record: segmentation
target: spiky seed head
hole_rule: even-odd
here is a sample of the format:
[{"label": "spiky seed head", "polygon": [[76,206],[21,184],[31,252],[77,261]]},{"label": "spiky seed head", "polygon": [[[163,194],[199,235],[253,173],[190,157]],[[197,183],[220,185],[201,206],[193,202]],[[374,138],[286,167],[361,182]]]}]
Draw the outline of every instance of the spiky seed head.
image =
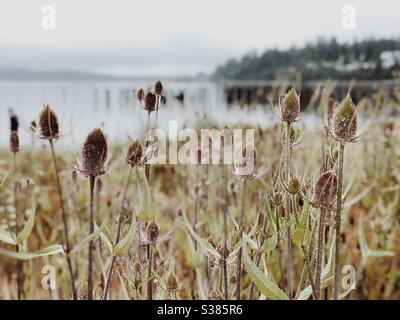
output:
[{"label": "spiky seed head", "polygon": [[151,92],[147,92],[145,96],[144,97],[144,109],[149,112],[153,112],[155,110],[156,104],[156,95]]},{"label": "spiky seed head", "polygon": [[157,81],[155,84],[154,88],[155,94],[160,95],[162,95],[163,87],[161,81]]},{"label": "spiky seed head", "polygon": [[82,151],[82,172],[87,176],[91,176],[96,177],[105,173],[105,166],[107,158],[107,154],[108,150],[106,138],[101,129],[97,128],[90,132],[85,141]]},{"label": "spiky seed head", "polygon": [[276,191],[272,194],[271,201],[274,206],[278,207],[282,205],[284,201],[284,197],[281,191]]},{"label": "spiky seed head", "polygon": [[16,131],[12,131],[10,134],[10,151],[15,154],[16,153],[19,151],[19,139],[18,132]]},{"label": "spiky seed head", "polygon": [[257,151],[253,144],[248,144],[243,147],[236,155],[234,162],[234,172],[237,177],[244,179],[253,179],[256,173],[257,159]]},{"label": "spiky seed head", "polygon": [[332,171],[327,171],[320,176],[317,180],[314,186],[313,191],[311,202],[314,207],[324,209],[333,210],[336,208],[337,178],[336,174]]},{"label": "spiky seed head", "polygon": [[334,137],[338,140],[346,142],[352,141],[355,139],[357,131],[357,113],[356,108],[349,93],[344,100],[337,106],[333,115],[332,124],[332,129]]},{"label": "spiky seed head", "polygon": [[137,260],[133,265],[133,270],[137,273],[141,272],[142,268],[142,266],[139,260]]},{"label": "spiky seed head", "polygon": [[127,152],[126,159],[125,157],[126,162],[132,165],[133,166],[137,166],[142,164],[143,162],[143,158],[142,160],[143,154],[143,149],[141,144],[139,140],[135,140],[129,147]]},{"label": "spiky seed head", "polygon": [[294,195],[300,192],[301,190],[301,182],[299,178],[295,176],[289,180],[288,187],[288,192],[293,195]]},{"label": "spiky seed head", "polygon": [[157,243],[160,233],[160,228],[158,224],[153,220],[148,224],[146,231],[148,241],[151,243]]},{"label": "spiky seed head", "polygon": [[141,87],[137,92],[137,97],[140,102],[144,99],[145,94],[143,89]]},{"label": "spiky seed head", "polygon": [[175,272],[170,272],[167,278],[166,285],[168,291],[173,292],[178,290],[179,288],[179,281],[177,277],[174,273]]},{"label": "spiky seed head", "polygon": [[295,89],[296,88],[292,88],[284,97],[282,101],[281,102],[281,107],[280,105],[282,118],[285,122],[289,122],[291,123],[297,121],[300,113],[300,98],[298,94]]},{"label": "spiky seed head", "polygon": [[50,107],[49,105],[46,105],[42,111],[39,117],[40,137],[43,139],[49,139],[47,140],[57,139],[59,136],[59,126],[57,117],[55,113]]}]

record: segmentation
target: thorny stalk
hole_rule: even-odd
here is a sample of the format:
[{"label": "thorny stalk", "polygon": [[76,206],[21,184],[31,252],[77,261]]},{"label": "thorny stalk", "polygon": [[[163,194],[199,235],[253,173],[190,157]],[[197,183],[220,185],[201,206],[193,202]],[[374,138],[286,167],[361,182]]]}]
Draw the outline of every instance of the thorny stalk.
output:
[{"label": "thorny stalk", "polygon": [[343,181],[343,168],[344,150],[345,146],[344,142],[340,142],[338,165],[338,177],[337,200],[336,222],[335,243],[335,257],[334,280],[334,300],[337,300],[339,295],[339,260],[340,238],[341,219],[342,209],[342,203]]},{"label": "thorny stalk", "polygon": [[72,263],[71,258],[69,254],[71,249],[69,239],[68,232],[69,232],[68,228],[67,217],[64,204],[62,189],[61,183],[59,175],[59,171],[57,162],[53,140],[49,139],[52,155],[53,165],[54,163],[58,191],[62,216],[63,225],[64,233],[64,237],[66,256],[70,278],[73,299],[76,300],[77,296],[75,284],[75,275],[73,271]]}]

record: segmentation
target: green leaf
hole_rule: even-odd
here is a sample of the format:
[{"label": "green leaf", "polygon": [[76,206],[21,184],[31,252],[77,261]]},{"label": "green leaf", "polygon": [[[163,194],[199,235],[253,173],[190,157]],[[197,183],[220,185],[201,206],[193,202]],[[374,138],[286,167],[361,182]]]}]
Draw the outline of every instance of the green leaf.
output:
[{"label": "green leaf", "polygon": [[259,249],[256,241],[250,238],[250,236],[249,236],[245,233],[242,234],[244,240],[248,243],[251,248],[252,249],[258,251],[258,249]]},{"label": "green leaf", "polygon": [[76,247],[72,249],[70,253],[74,253],[79,251],[87,244],[91,241],[93,241],[97,239],[100,233],[104,228],[105,226],[105,222],[103,222],[103,223],[100,227],[100,228],[95,225],[95,229],[93,233],[85,237]]},{"label": "green leaf", "polygon": [[278,243],[278,238],[276,233],[269,238],[265,241],[261,249],[262,252],[267,253],[268,253],[275,249]]},{"label": "green leaf", "polygon": [[277,230],[273,215],[269,202],[269,198],[267,193],[265,193],[264,196],[264,208],[267,218],[269,227],[270,225],[274,234],[275,232],[276,234]]},{"label": "green leaf", "polygon": [[203,251],[207,252],[215,257],[221,260],[221,256],[215,248],[206,240],[200,237],[193,229],[190,223],[189,223],[185,214],[183,214],[183,219],[184,217],[183,223],[184,225]]},{"label": "green leaf", "polygon": [[29,217],[22,230],[18,235],[16,241],[17,244],[20,244],[24,242],[31,233],[33,229],[36,212],[36,208],[34,207],[30,216]]},{"label": "green leaf", "polygon": [[132,243],[135,238],[136,232],[136,217],[134,216],[133,215],[131,224],[128,231],[124,237],[123,238],[123,239],[118,242],[115,247],[115,253],[116,255],[121,257],[125,255],[129,249]]},{"label": "green leaf", "polygon": [[309,201],[310,193],[310,189],[307,194],[305,198],[305,202],[303,208],[299,223],[294,233],[293,238],[293,243],[297,246],[301,248],[303,244],[305,235],[307,229],[307,225],[309,216],[309,207],[310,203]]},{"label": "green leaf", "polygon": [[141,198],[141,203],[140,208],[138,211],[138,216],[139,220],[143,221],[147,221],[153,218],[154,216],[154,211],[152,205],[152,200],[150,191],[147,179],[143,168],[136,168],[137,175],[138,179],[138,188],[140,192]]},{"label": "green leaf", "polygon": [[[296,300],[307,300],[312,294],[312,289],[311,285],[309,285],[300,292]],[[334,277],[330,277],[321,282],[321,289],[324,289],[328,287],[333,281]]]},{"label": "green leaf", "polygon": [[50,246],[45,248],[38,251],[32,252],[19,252],[11,251],[0,248],[0,254],[13,258],[21,260],[29,260],[40,257],[53,255],[61,253],[64,253],[63,247],[60,245],[52,245]]},{"label": "green leaf", "polygon": [[14,239],[13,234],[8,231],[0,229],[0,241],[9,244],[16,245],[16,241]]},{"label": "green leaf", "polygon": [[268,278],[266,276],[254,263],[251,259],[247,251],[246,246],[243,246],[243,261],[245,269],[248,274],[253,282],[263,295],[270,299],[277,300],[289,300],[288,296],[279,288],[280,287]]}]

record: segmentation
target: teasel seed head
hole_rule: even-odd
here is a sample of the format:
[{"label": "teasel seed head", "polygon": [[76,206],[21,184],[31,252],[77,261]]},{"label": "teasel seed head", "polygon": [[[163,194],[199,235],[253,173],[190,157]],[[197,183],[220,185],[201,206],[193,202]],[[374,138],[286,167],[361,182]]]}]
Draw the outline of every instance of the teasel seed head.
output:
[{"label": "teasel seed head", "polygon": [[177,277],[174,273],[175,272],[170,272],[167,278],[166,284],[167,290],[171,292],[175,292],[175,291],[179,290],[179,281]]},{"label": "teasel seed head", "polygon": [[356,139],[357,127],[357,113],[356,108],[349,93],[344,100],[337,106],[333,115],[331,126],[331,130],[333,137],[337,140],[344,142],[351,142]]},{"label": "teasel seed head", "polygon": [[59,126],[57,117],[53,110],[51,109],[49,105],[46,105],[42,111],[39,117],[40,137],[40,138],[49,140],[56,139],[59,137]]},{"label": "teasel seed head", "polygon": [[337,178],[336,174],[332,171],[327,171],[320,176],[317,180],[315,184],[313,189],[313,193],[311,203],[314,207],[319,208],[330,210],[335,210],[337,200],[336,196],[337,190]]},{"label": "teasel seed head", "polygon": [[19,143],[19,139],[18,132],[16,131],[12,131],[10,134],[10,151],[15,154],[19,151],[20,146]]},{"label": "teasel seed head", "polygon": [[128,163],[132,166],[138,166],[142,164],[143,162],[143,149],[141,144],[139,140],[136,140],[129,146],[125,160]]},{"label": "teasel seed head", "polygon": [[151,92],[147,92],[145,96],[144,97],[144,109],[149,112],[149,113],[154,111],[156,106],[156,95]]},{"label": "teasel seed head", "polygon": [[300,112],[300,98],[298,94],[295,89],[296,88],[292,88],[283,98],[283,99],[280,104],[281,114],[282,119],[283,121],[292,123],[298,120]]},{"label": "teasel seed head", "polygon": [[162,95],[163,87],[161,81],[157,81],[155,84],[154,89],[156,95]]},{"label": "teasel seed head", "polygon": [[234,174],[238,177],[244,179],[254,179],[256,175],[257,157],[257,151],[253,144],[246,144],[241,150],[241,151],[236,154],[234,161]]},{"label": "teasel seed head", "polygon": [[293,195],[294,195],[298,194],[301,190],[301,188],[302,188],[300,179],[297,177],[295,176],[291,178],[287,187],[289,193]]},{"label": "teasel seed head", "polygon": [[147,225],[146,232],[149,243],[157,243],[160,233],[160,228],[158,224],[153,220]]},{"label": "teasel seed head", "polygon": [[145,94],[143,89],[141,87],[137,92],[137,97],[140,102],[143,101]]},{"label": "teasel seed head", "polygon": [[274,191],[271,197],[271,202],[274,206],[279,207],[282,205],[285,199],[282,193],[283,192],[278,191]]},{"label": "teasel seed head", "polygon": [[87,176],[91,176],[96,177],[105,173],[105,165],[106,163],[108,150],[106,138],[103,133],[101,129],[97,128],[90,132],[85,141],[82,151],[82,167],[80,171]]}]

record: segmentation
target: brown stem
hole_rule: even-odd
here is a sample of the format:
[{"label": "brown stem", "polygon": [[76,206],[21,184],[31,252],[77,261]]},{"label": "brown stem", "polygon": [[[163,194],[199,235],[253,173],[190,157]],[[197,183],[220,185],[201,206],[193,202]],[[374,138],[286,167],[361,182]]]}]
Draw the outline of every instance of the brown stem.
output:
[{"label": "brown stem", "polygon": [[62,216],[63,225],[64,233],[64,240],[65,246],[66,256],[70,278],[73,299],[76,300],[77,298],[75,283],[75,275],[73,271],[72,263],[71,258],[69,255],[70,251],[70,244],[68,234],[68,228],[67,219],[62,192],[62,188],[59,175],[59,171],[56,159],[56,156],[53,141],[52,139],[49,140],[50,144],[52,153],[52,157],[55,169],[57,184],[61,210]]},{"label": "brown stem", "polygon": [[[18,300],[21,300],[23,295],[23,264],[22,260],[18,259],[17,262],[17,286]],[[18,185],[17,181],[15,180],[14,183],[14,203],[16,218],[15,217],[16,225],[16,234],[17,236],[20,230],[19,222],[20,224],[20,219],[18,201]],[[13,162],[13,166],[14,176],[15,178],[16,179],[17,175],[17,164],[16,153],[14,153]],[[19,250],[19,246],[17,243],[16,247],[16,251],[18,254]]]},{"label": "brown stem", "polygon": [[325,210],[321,208],[320,213],[319,225],[318,240],[317,257],[317,261],[315,275],[316,297],[315,295],[316,300],[320,300],[321,288],[321,271],[322,267],[323,251],[324,244],[325,222]]},{"label": "brown stem", "polygon": [[[115,242],[115,246],[119,242],[121,234],[121,230],[123,217],[124,206],[126,198],[127,193],[129,186],[133,170],[133,166],[131,166],[126,184],[123,193],[121,208],[119,215],[117,230],[117,234]],[[104,296],[103,300],[107,300],[107,297],[109,289],[111,282],[116,255],[115,257],[115,253],[112,258],[106,285],[104,292]],[[134,219],[134,217],[131,218]]]},{"label": "brown stem", "polygon": [[[242,254],[242,246],[239,251],[237,266],[237,270],[236,289],[236,299],[240,301],[241,295],[241,276],[242,270],[241,266]],[[242,188],[242,189],[241,210],[239,223],[240,233],[240,239],[242,239],[243,235],[243,227],[244,213],[245,197],[245,193],[246,179],[243,179]]]},{"label": "brown stem", "polygon": [[335,258],[334,281],[334,300],[338,300],[339,292],[339,260],[340,238],[341,219],[342,207],[342,203],[343,181],[343,168],[344,150],[345,144],[342,142],[340,142],[339,156],[338,173],[338,178],[337,201],[336,223],[335,246]]},{"label": "brown stem", "polygon": [[[287,292],[289,299],[292,299],[292,284],[293,262],[293,257],[291,235],[291,204],[290,197],[287,197],[286,213],[287,235],[287,240],[288,242],[287,247],[288,251],[287,264]],[[286,130],[285,153],[285,170],[287,183],[289,186],[290,176],[291,156],[290,137],[291,123],[287,122]]]},{"label": "brown stem", "polygon": [[[93,254],[94,244],[93,240],[89,240],[88,253],[89,258],[88,263],[88,300],[93,300],[94,296],[92,295],[94,294],[93,289],[93,272],[92,268],[93,262]],[[90,222],[89,229],[89,235],[93,234],[94,230],[94,222],[93,207],[94,189],[95,181],[95,177],[91,175],[90,178],[90,209],[89,224]]]},{"label": "brown stem", "polygon": [[149,244],[148,247],[149,260],[148,261],[148,272],[147,291],[147,296],[148,300],[152,300],[152,255],[153,257],[152,248],[152,244]]}]

